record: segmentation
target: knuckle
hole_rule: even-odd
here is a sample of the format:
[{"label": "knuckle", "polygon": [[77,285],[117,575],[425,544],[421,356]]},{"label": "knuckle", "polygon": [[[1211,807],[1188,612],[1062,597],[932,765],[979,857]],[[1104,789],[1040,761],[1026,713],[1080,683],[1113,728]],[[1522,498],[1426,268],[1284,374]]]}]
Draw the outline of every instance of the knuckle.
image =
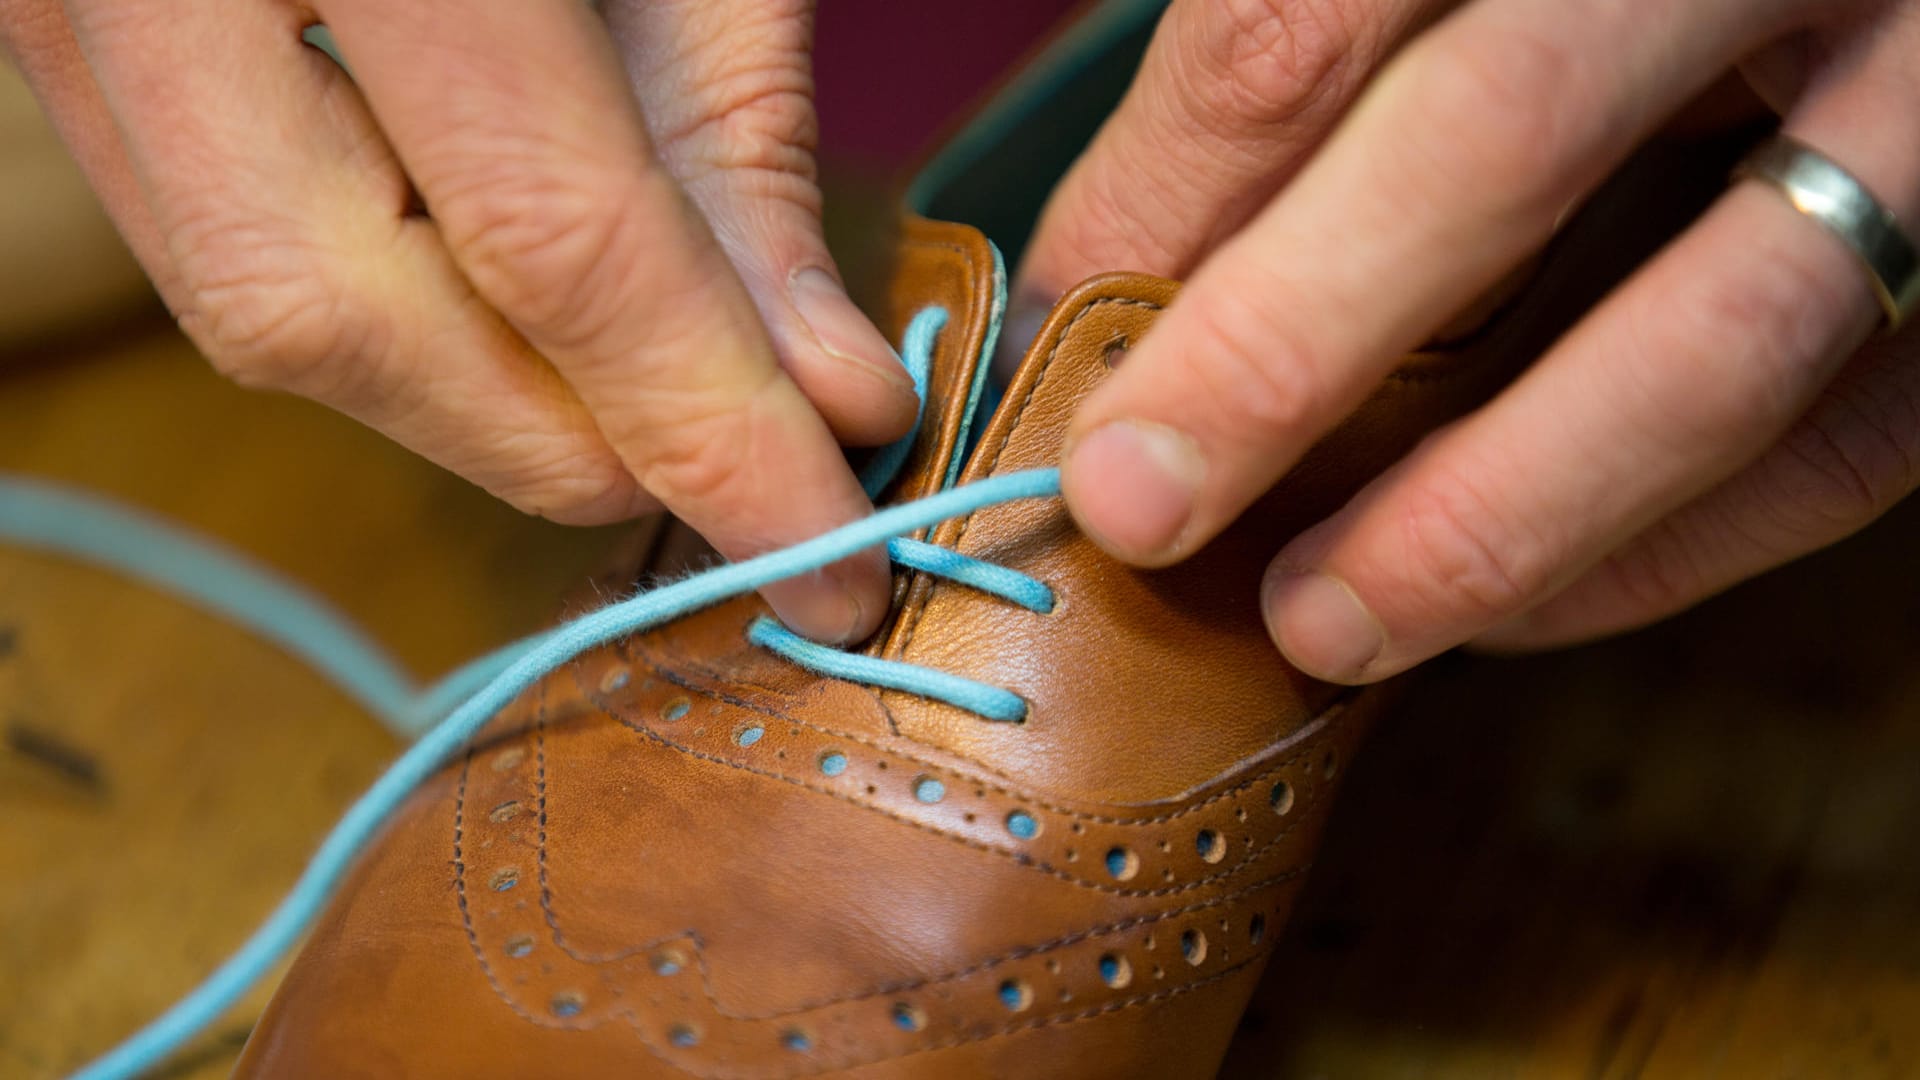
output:
[{"label": "knuckle", "polygon": [[762,417],[755,395],[744,401],[721,402],[704,408],[682,408],[655,416],[647,431],[641,456],[634,470],[642,488],[675,509],[772,505],[777,499],[761,498],[751,490],[758,478],[750,463],[764,458],[757,452],[775,426]]},{"label": "knuckle", "polygon": [[785,72],[769,68],[732,75],[721,97],[684,127],[664,133],[658,143],[662,155],[671,162],[682,179],[690,183],[712,173],[743,173],[790,178],[810,187],[818,180],[813,152],[818,140],[818,125],[809,90],[803,85],[781,85],[789,81]]},{"label": "knuckle", "polygon": [[[1844,293],[1801,252],[1786,246],[1759,254],[1739,268],[1697,276],[1687,296],[1658,298],[1648,320],[1678,319],[1679,351],[1695,361],[1685,367],[1699,382],[1671,401],[1662,420],[1703,439],[1724,439],[1729,431],[1778,430],[1800,412],[1841,331],[1840,320],[1850,308]],[[1655,356],[1646,359],[1671,370],[1672,356]]]},{"label": "knuckle", "polygon": [[1265,289],[1236,289],[1224,293],[1216,291],[1192,313],[1197,322],[1188,351],[1198,353],[1202,361],[1192,365],[1192,373],[1212,412],[1224,421],[1226,430],[1258,442],[1276,433],[1301,431],[1322,415],[1329,396],[1322,384],[1315,353],[1288,321],[1260,298],[1276,294]]},{"label": "knuckle", "polygon": [[487,486],[498,497],[525,513],[564,525],[591,526],[616,523],[630,518],[641,504],[632,479],[602,445],[591,452],[585,451],[564,455],[547,467]]},{"label": "knuckle", "polygon": [[1879,392],[1857,385],[1840,389],[1787,435],[1782,445],[1794,467],[1784,479],[1778,498],[1814,516],[1819,526],[1853,528],[1877,518],[1920,485],[1920,405],[1909,387],[1889,387]]},{"label": "knuckle", "polygon": [[1546,561],[1541,556],[1541,545],[1502,521],[1493,500],[1481,493],[1477,484],[1455,474],[1424,485],[1409,497],[1400,520],[1405,561],[1399,575],[1409,578],[1410,596],[1428,609],[1427,614],[1452,619],[1464,615],[1486,622],[1522,609],[1546,586]]},{"label": "knuckle", "polygon": [[1297,116],[1324,100],[1344,99],[1371,65],[1377,51],[1365,29],[1372,15],[1368,7],[1349,0],[1218,0],[1206,6],[1196,49],[1201,60],[1193,87],[1204,115],[1236,117],[1267,124]]},{"label": "knuckle", "polygon": [[684,94],[645,103],[656,147],[678,175],[690,184],[705,173],[741,171],[791,176],[811,186],[816,180],[813,155],[819,132],[812,94],[807,23],[799,6],[786,1],[748,5],[716,5],[705,13],[690,4],[681,17],[689,20],[678,38],[679,52],[670,62],[682,72],[676,81],[688,88]]},{"label": "knuckle", "polygon": [[620,287],[637,264],[631,253],[653,248],[643,236],[639,207],[645,197],[629,184],[597,181],[583,174],[570,177],[546,167],[514,165],[505,161],[484,167],[435,202],[435,214],[476,289],[515,321],[562,347],[595,337],[617,314]]},{"label": "knuckle", "polygon": [[1508,212],[1547,221],[1560,211],[1564,195],[1547,170],[1563,169],[1579,157],[1582,129],[1592,112],[1593,94],[1582,91],[1592,63],[1571,43],[1523,26],[1479,25],[1470,33],[1452,33],[1439,40],[1416,43],[1405,56],[1407,99],[1416,121],[1405,126],[1407,152],[1414,157],[1412,174],[1436,172],[1447,191],[1468,190],[1499,193],[1509,200]]},{"label": "knuckle", "polygon": [[190,231],[177,262],[182,302],[176,319],[220,373],[244,386],[330,397],[339,388],[328,384],[350,366],[340,361],[378,349],[375,312],[330,272],[332,256],[270,227],[234,226]]}]

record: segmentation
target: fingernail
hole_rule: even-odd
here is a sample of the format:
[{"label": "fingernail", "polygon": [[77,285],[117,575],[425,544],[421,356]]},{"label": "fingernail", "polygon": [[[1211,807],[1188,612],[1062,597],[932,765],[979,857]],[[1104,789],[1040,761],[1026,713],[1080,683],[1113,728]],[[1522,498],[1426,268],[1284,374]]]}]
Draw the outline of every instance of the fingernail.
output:
[{"label": "fingernail", "polygon": [[1162,425],[1136,421],[1114,421],[1094,430],[1070,448],[1070,472],[1075,479],[1073,496],[1082,521],[1104,546],[1122,556],[1148,561],[1178,554],[1177,547],[1192,512],[1207,467],[1196,445],[1183,433]]},{"label": "fingernail", "polygon": [[837,644],[850,644],[857,640],[864,623],[864,613],[863,606],[853,590],[847,589],[844,593],[848,620],[844,623],[841,631],[833,641]]},{"label": "fingernail", "polygon": [[1326,681],[1347,682],[1359,677],[1384,648],[1385,636],[1380,622],[1341,579],[1319,571],[1292,571],[1270,580],[1263,603],[1268,629],[1286,658],[1304,673]]},{"label": "fingernail", "polygon": [[[849,564],[838,564],[828,570],[828,578],[834,585],[844,607],[844,622],[840,623],[839,633],[832,639],[836,644],[850,645],[868,636],[874,628],[868,621],[867,604],[862,597],[876,598],[874,575],[876,570],[882,574],[880,585],[890,588],[891,578],[885,576],[885,562],[879,562],[862,568],[858,556],[856,561]],[[883,592],[876,594],[883,609],[888,600],[888,593]]]},{"label": "fingernail", "polygon": [[1045,322],[1048,314],[1047,306],[1037,301],[1018,301],[1010,310],[1003,322],[996,346],[993,362],[993,374],[1003,385],[1011,381]]},{"label": "fingernail", "polygon": [[831,274],[815,266],[797,271],[790,280],[790,295],[798,313],[812,331],[826,353],[911,392],[914,384],[897,354],[867,318],[854,304]]}]

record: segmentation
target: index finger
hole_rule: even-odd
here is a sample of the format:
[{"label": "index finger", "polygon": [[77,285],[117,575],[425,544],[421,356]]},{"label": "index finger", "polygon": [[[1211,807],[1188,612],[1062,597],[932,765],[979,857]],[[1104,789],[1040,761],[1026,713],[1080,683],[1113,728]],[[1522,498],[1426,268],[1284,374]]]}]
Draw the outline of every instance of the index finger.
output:
[{"label": "index finger", "polygon": [[[589,6],[566,0],[526,4],[385,3],[381,0],[331,0],[319,6],[337,41],[459,265],[481,295],[561,371],[640,484],[731,558],[746,557],[826,531],[871,510],[824,422],[779,366],[755,308],[702,219],[654,157],[642,116],[603,28]],[[839,564],[822,575],[767,590],[776,611],[805,634],[842,641],[868,632],[884,609],[885,561],[876,551]]]},{"label": "index finger", "polygon": [[1774,31],[1792,0],[1716,1],[1674,7],[1658,0],[1542,5],[1516,0],[1481,0],[1442,22],[1387,67],[1322,150],[1254,221],[1204,264],[1145,341],[1081,409],[1072,429],[1062,478],[1068,502],[1082,526],[1114,554],[1148,565],[1175,561],[1205,542],[1264,491],[1324,432],[1355,407],[1396,362],[1543,241],[1566,206],[1598,182],[1657,121]]}]

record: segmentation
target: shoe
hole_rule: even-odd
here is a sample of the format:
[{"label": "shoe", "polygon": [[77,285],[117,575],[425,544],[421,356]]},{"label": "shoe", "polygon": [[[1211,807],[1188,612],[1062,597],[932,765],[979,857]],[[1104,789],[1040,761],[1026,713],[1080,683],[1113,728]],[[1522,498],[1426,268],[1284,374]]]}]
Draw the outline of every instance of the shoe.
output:
[{"label": "shoe", "polygon": [[[1416,361],[1239,523],[1188,562],[1145,572],[1111,561],[1075,529],[1059,499],[994,506],[937,527],[926,542],[1037,581],[1044,596],[1024,601],[920,570],[900,573],[892,615],[864,658],[909,663],[1012,695],[1018,716],[818,673],[765,645],[765,605],[746,596],[584,655],[499,714],[466,754],[422,786],[322,919],[249,1041],[236,1076],[1160,1077],[1209,1074],[1216,1066],[1303,878],[1337,781],[1380,699],[1307,679],[1280,661],[1264,630],[1256,597],[1262,569],[1281,538],[1319,519],[1421,434],[1478,399],[1508,373],[1495,351]],[[891,492],[900,500],[1057,461],[1070,413],[1174,295],[1173,283],[1124,273],[1092,279],[1059,303],[978,439],[969,438],[1002,277],[991,246],[972,229],[917,220],[907,224],[883,328],[898,338],[922,310],[946,312],[932,355],[926,416]]]},{"label": "shoe", "polygon": [[[425,781],[340,890],[253,1032],[237,1077],[1098,1077],[1202,1077],[1215,1072],[1310,865],[1336,786],[1385,693],[1319,684],[1287,666],[1268,641],[1256,597],[1270,555],[1434,429],[1492,394],[1645,252],[1616,241],[1604,191],[1491,323],[1438,353],[1416,355],[1234,526],[1181,565],[1148,572],[1113,562],[1078,532],[1058,498],[989,505],[892,549],[900,568],[887,623],[859,654],[793,640],[747,595],[583,654],[502,710],[462,756]],[[1005,288],[996,248],[975,229],[908,215],[877,324],[896,341],[932,332],[923,420],[879,501],[897,502],[1057,463],[1071,411],[1149,329],[1177,286],[1133,273],[1098,276],[1059,301],[996,406],[986,376]],[[1001,144],[961,137],[974,157],[937,157],[914,206],[997,206],[1011,244],[1039,202],[996,197],[980,161],[1047,126],[987,108]],[[1651,205],[1673,174],[1658,164],[1624,189],[1629,206]],[[1066,37],[1065,67],[1131,70],[1074,54],[1091,37]],[[1685,206],[1640,221],[1676,228]],[[1139,26],[1107,42],[1138,49]]]}]

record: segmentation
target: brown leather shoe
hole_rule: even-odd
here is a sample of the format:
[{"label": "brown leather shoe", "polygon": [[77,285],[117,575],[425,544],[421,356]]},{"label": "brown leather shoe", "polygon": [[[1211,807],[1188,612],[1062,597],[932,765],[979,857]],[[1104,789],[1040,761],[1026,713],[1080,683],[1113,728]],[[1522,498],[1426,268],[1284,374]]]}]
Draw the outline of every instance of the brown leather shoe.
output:
[{"label": "brown leather shoe", "polygon": [[[1006,688],[1028,704],[1023,722],[995,722],[945,703],[816,675],[747,641],[762,603],[745,597],[586,655],[523,696],[466,754],[427,783],[340,894],[256,1029],[237,1074],[251,1076],[1150,1077],[1208,1074],[1216,1067],[1306,870],[1340,772],[1375,706],[1375,696],[1309,681],[1279,660],[1262,626],[1256,594],[1264,564],[1285,537],[1316,520],[1433,426],[1486,394],[1525,351],[1496,333],[1464,353],[1414,360],[1235,528],[1183,565],[1146,573],[1112,562],[1076,531],[1058,499],[993,506],[934,529],[931,542],[1038,578],[1055,598],[1045,615],[955,583],[903,572],[891,620],[869,651]],[[961,482],[1055,463],[1071,410],[1172,298],[1173,284],[1132,274],[1094,278],[1060,302],[961,470]],[[895,494],[913,498],[947,485],[995,312],[999,270],[984,238],[962,226],[909,222],[882,327],[897,336],[914,311],[938,303],[952,315],[937,344],[927,419]]]}]

